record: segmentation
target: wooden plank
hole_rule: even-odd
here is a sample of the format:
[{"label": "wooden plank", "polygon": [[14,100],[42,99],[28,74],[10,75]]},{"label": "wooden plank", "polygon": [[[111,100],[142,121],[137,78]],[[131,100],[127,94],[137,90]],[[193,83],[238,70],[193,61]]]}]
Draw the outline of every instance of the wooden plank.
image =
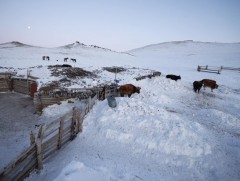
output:
[{"label": "wooden plank", "polygon": [[44,149],[50,145],[50,146],[55,143],[57,143],[58,139],[58,133],[56,134],[49,139],[47,141],[42,144],[43,149]]},{"label": "wooden plank", "polygon": [[28,165],[27,168],[29,168],[28,171],[27,170],[24,174],[23,172],[22,175],[19,179],[19,180],[23,180],[30,175],[31,172],[37,168],[37,161],[34,162],[34,161]]},{"label": "wooden plank", "polygon": [[71,141],[71,134],[67,135],[69,136],[64,137],[62,141],[62,145],[65,145],[66,143]]},{"label": "wooden plank", "polygon": [[35,142],[35,135],[33,131],[31,129],[30,136],[30,145],[33,145]]},{"label": "wooden plank", "polygon": [[63,133],[64,121],[65,120],[61,119],[60,124],[59,131],[58,144],[58,149],[60,149],[61,148],[62,140]]},{"label": "wooden plank", "polygon": [[75,138],[77,133],[76,132],[76,110],[73,109],[73,115],[71,127],[71,139],[73,140]]},{"label": "wooden plank", "polygon": [[200,70],[200,72],[204,72],[213,73],[220,74],[220,71],[214,70]]},{"label": "wooden plank", "polygon": [[58,150],[57,141],[56,143],[52,145],[46,149],[44,150],[43,157],[44,160],[52,153]]},{"label": "wooden plank", "polygon": [[72,111],[55,120],[50,123],[51,124],[46,125],[46,130],[44,136],[45,139],[47,137],[55,131],[59,129],[59,125],[61,120],[64,120],[64,124],[67,124],[70,120],[71,122],[72,115]]},{"label": "wooden plank", "polygon": [[21,164],[20,164],[10,172],[4,176],[8,177],[7,178],[7,180],[20,180],[21,177],[23,177],[23,175],[27,175],[25,174],[30,172],[28,171],[35,169],[37,165],[36,155],[32,157],[27,159]]},{"label": "wooden plank", "polygon": [[13,168],[20,163],[29,156],[34,153],[36,153],[36,144],[34,144],[32,145],[24,151],[23,151],[21,155],[20,155],[6,166],[7,167],[2,168],[4,169],[0,171],[0,177],[3,172],[7,172]]},{"label": "wooden plank", "polygon": [[42,169],[43,165],[42,160],[43,160],[42,151],[42,140],[44,131],[44,127],[42,125],[39,130],[38,136],[36,141],[37,149],[37,157],[38,169]]},{"label": "wooden plank", "polygon": [[44,153],[44,160],[45,160],[51,155],[58,150],[57,148],[57,144],[55,150],[53,146],[51,150],[50,148],[47,152]]}]

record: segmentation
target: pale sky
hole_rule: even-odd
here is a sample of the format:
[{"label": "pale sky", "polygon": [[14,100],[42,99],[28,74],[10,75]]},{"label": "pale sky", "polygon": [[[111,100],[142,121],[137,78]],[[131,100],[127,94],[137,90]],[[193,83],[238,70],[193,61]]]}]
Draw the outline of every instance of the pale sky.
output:
[{"label": "pale sky", "polygon": [[0,0],[0,43],[15,41],[19,41],[27,44],[45,47],[55,47],[73,43],[76,41],[89,45],[96,45],[118,51],[124,51],[140,47],[151,44],[172,41],[190,40],[208,42],[240,42],[240,0]]}]

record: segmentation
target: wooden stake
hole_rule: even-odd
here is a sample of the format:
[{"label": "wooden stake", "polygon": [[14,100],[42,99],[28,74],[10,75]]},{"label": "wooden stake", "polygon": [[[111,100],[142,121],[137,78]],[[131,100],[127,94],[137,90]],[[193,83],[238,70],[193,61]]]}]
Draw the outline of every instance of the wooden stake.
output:
[{"label": "wooden stake", "polygon": [[64,121],[62,118],[60,122],[59,132],[58,145],[58,149],[62,148],[61,147],[62,141],[63,129],[64,125]]},{"label": "wooden stake", "polygon": [[42,161],[43,161],[42,145],[42,142],[44,130],[43,126],[41,124],[40,130],[39,128],[38,136],[36,141],[37,153],[37,166],[38,164],[37,168],[39,169],[42,169],[43,165]]},{"label": "wooden stake", "polygon": [[30,145],[33,145],[35,142],[35,134],[31,129],[30,136]]}]

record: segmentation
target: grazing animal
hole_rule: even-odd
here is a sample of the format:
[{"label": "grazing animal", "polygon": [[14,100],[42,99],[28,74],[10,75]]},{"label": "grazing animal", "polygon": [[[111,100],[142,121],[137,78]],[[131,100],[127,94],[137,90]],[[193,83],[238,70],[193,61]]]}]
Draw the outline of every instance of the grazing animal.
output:
[{"label": "grazing animal", "polygon": [[42,60],[45,60],[45,56],[44,57],[43,55]]},{"label": "grazing animal", "polygon": [[181,80],[181,76],[180,75],[178,76],[170,74],[169,74],[165,77],[168,78],[169,78],[176,81],[179,79]]},{"label": "grazing animal", "polygon": [[67,62],[68,58],[64,58],[64,62]]},{"label": "grazing animal", "polygon": [[207,87],[211,88],[212,93],[213,91],[213,89],[217,89],[218,87],[218,83],[217,85],[215,80],[207,79],[203,79],[203,81],[202,79],[204,90],[206,86]]},{"label": "grazing animal", "polygon": [[63,64],[62,67],[72,67],[72,66],[67,64]]},{"label": "grazing animal", "polygon": [[76,59],[71,58],[72,62],[76,62]]},{"label": "grazing animal", "polygon": [[194,81],[193,84],[193,88],[195,92],[199,93],[200,89],[202,88],[203,82],[201,81]]},{"label": "grazing animal", "polygon": [[49,62],[50,58],[49,56],[45,56],[45,57]]},{"label": "grazing animal", "polygon": [[133,93],[140,93],[140,89],[142,88],[138,87],[137,87],[131,84],[127,84],[120,86],[119,90],[121,98],[122,97],[126,94],[127,94],[129,98],[130,98]]}]

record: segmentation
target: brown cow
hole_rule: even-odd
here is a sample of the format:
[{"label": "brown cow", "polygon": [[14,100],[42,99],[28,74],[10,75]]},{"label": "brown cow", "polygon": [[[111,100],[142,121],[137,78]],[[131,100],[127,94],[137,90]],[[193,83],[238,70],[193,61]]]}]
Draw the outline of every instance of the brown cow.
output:
[{"label": "brown cow", "polygon": [[134,93],[140,93],[140,89],[142,88],[138,87],[137,87],[131,84],[127,84],[120,86],[119,90],[121,98],[122,97],[126,94],[127,94],[130,99],[130,96]]},{"label": "brown cow", "polygon": [[204,79],[202,80],[204,89],[206,88],[204,87],[210,87],[212,92],[213,92],[213,89],[217,89],[218,87],[218,83],[217,85],[215,80],[206,79]]}]

